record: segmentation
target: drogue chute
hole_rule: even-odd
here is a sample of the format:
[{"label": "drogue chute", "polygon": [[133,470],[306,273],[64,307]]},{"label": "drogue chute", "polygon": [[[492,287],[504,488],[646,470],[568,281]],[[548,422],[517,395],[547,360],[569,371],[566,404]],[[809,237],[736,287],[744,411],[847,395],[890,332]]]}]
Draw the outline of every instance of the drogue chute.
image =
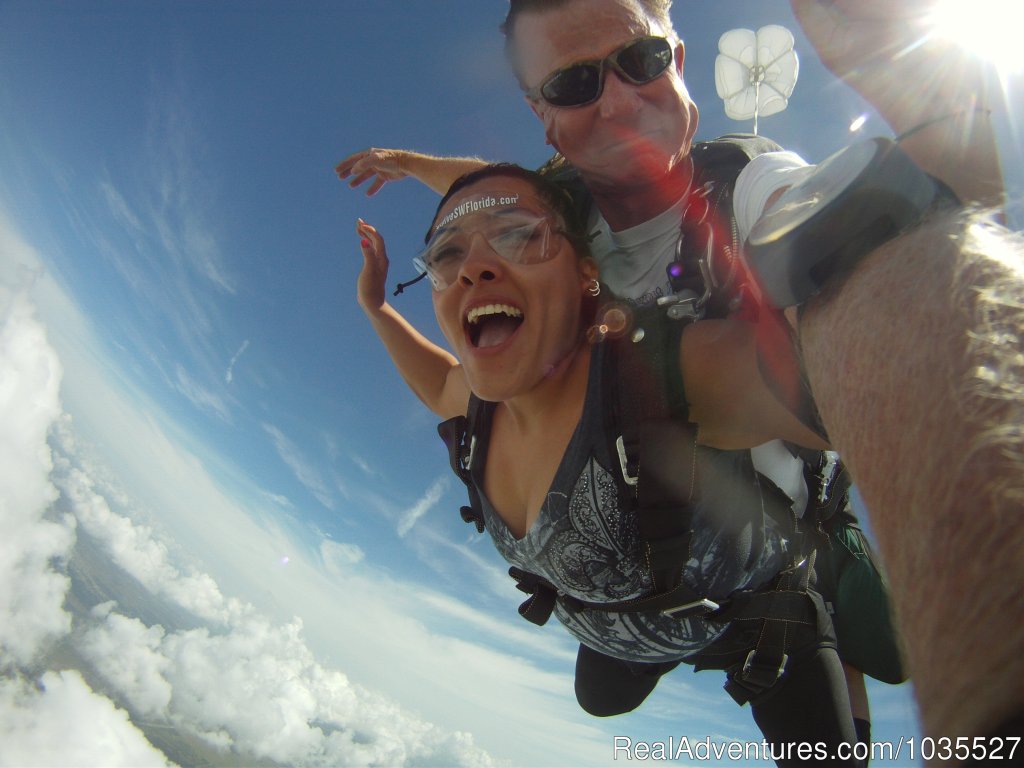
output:
[{"label": "drogue chute", "polygon": [[736,120],[754,120],[753,133],[758,133],[758,118],[784,111],[795,87],[799,68],[798,58],[794,49],[795,41],[791,30],[779,25],[766,25],[755,32],[748,29],[733,29],[723,34],[719,41],[719,54],[716,59],[715,74],[717,93],[724,102],[726,116]]}]

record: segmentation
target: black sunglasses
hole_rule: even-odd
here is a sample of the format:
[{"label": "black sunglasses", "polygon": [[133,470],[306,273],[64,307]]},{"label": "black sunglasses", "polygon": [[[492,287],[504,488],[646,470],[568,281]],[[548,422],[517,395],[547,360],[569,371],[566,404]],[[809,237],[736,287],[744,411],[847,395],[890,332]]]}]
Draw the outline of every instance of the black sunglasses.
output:
[{"label": "black sunglasses", "polygon": [[542,99],[555,107],[574,107],[589,104],[598,99],[603,91],[606,64],[628,82],[637,85],[646,84],[661,75],[673,62],[673,47],[665,37],[648,36],[631,41],[602,60],[579,62],[555,72],[540,85],[527,91],[526,96],[535,101]]}]

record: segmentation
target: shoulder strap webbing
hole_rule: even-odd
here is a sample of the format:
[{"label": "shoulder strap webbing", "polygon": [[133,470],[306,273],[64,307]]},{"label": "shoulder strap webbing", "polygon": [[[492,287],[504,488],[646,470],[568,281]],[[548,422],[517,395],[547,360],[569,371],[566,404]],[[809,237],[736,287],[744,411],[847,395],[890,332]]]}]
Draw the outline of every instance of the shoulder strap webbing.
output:
[{"label": "shoulder strap webbing", "polygon": [[477,531],[482,533],[485,528],[485,520],[479,494],[471,476],[477,436],[477,426],[481,420],[481,412],[485,404],[474,395],[471,395],[466,416],[456,416],[438,425],[437,429],[448,450],[450,466],[458,478],[466,485],[471,506],[460,506],[460,514],[464,522],[475,524]]},{"label": "shoulder strap webbing", "polygon": [[764,137],[747,134],[727,134],[711,141],[695,144],[691,153],[694,165],[694,178],[688,203],[682,216],[676,266],[669,272],[675,291],[686,289],[700,297],[696,310],[697,317],[719,318],[741,310],[755,317],[757,310],[751,278],[740,255],[742,245],[735,221],[733,202],[733,193],[737,177],[752,158],[760,154],[781,149],[778,144]]},{"label": "shoulder strap webbing", "polygon": [[731,175],[734,180],[744,166],[757,155],[782,150],[781,146],[772,140],[760,135],[741,133],[729,133],[711,140],[695,143],[691,151],[695,164],[705,173],[714,175],[719,178],[726,178]]},{"label": "shoulder strap webbing", "polygon": [[613,342],[612,429],[620,462],[623,502],[636,506],[639,531],[643,540],[656,592],[665,592],[679,586],[682,566],[688,558],[692,528],[692,516],[688,513],[694,490],[696,453],[696,427],[688,421],[685,395],[678,365],[680,340],[684,323],[672,320],[657,308],[637,309],[632,333]]}]

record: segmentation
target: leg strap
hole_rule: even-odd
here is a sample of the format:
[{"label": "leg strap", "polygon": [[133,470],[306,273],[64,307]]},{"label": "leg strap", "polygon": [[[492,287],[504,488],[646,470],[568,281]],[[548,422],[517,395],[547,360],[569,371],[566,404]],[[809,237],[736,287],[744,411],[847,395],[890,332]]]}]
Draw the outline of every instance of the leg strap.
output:
[{"label": "leg strap", "polygon": [[781,573],[775,589],[757,596],[735,620],[759,617],[762,621],[760,634],[754,648],[748,652],[742,664],[733,666],[729,671],[725,689],[739,705],[743,705],[771,688],[782,678],[789,660],[787,651],[806,637],[808,629],[817,630],[817,619],[814,605],[808,594],[809,577],[813,571],[814,551],[811,556],[794,568]]},{"label": "leg strap", "polygon": [[784,675],[791,655],[816,646],[834,646],[834,636],[819,596],[808,589],[813,566],[813,556],[780,574],[773,587],[754,592],[739,593],[731,598],[727,607],[710,615],[708,620],[728,622],[729,626],[724,635],[709,647],[686,660],[698,669],[724,669],[727,673],[726,691],[741,705],[757,698],[772,688]]}]

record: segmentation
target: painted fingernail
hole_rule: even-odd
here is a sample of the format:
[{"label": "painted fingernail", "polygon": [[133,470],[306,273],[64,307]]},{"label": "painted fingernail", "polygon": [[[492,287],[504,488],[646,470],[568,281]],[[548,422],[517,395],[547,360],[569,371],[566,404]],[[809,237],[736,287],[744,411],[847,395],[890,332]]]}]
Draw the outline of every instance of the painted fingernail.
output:
[{"label": "painted fingernail", "polygon": [[371,244],[369,240],[365,238],[364,237],[361,241],[361,243],[362,247],[366,248],[370,247]]}]

